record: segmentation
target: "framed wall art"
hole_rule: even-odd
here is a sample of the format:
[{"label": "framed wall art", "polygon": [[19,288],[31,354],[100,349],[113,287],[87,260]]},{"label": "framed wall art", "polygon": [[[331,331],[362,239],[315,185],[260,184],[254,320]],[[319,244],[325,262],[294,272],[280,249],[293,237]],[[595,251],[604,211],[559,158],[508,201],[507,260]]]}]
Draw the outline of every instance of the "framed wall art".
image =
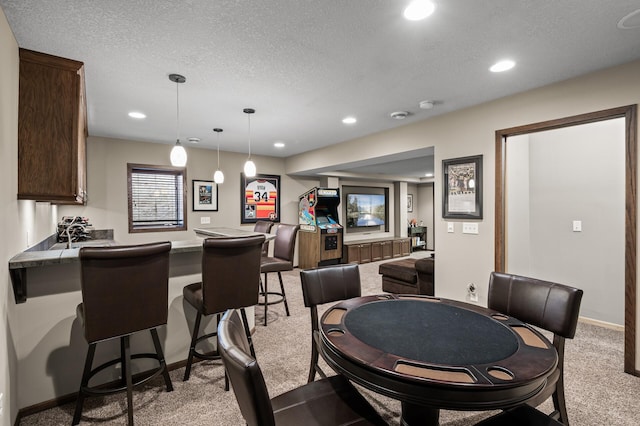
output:
[{"label": "framed wall art", "polygon": [[259,220],[268,220],[274,222],[280,222],[280,175],[259,175],[249,178],[241,172],[241,224],[256,223]]},{"label": "framed wall art", "polygon": [[218,196],[217,185],[213,181],[197,180],[193,180],[192,183],[193,211],[218,211]]},{"label": "framed wall art", "polygon": [[413,212],[413,194],[408,194],[407,197],[407,212]]},{"label": "framed wall art", "polygon": [[482,219],[482,155],[474,156],[453,159],[443,160],[443,218],[458,219]]}]

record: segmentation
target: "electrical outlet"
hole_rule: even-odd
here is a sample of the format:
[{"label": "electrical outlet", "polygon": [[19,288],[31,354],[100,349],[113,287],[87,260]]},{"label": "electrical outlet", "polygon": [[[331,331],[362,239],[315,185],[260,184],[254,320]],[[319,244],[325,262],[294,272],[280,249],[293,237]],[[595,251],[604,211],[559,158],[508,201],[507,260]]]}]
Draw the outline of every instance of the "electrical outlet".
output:
[{"label": "electrical outlet", "polygon": [[201,224],[210,224],[211,220],[211,218],[209,217],[201,217],[200,220]]},{"label": "electrical outlet", "polygon": [[474,302],[478,302],[477,289],[474,283],[469,283],[467,286],[468,297],[470,301]]}]

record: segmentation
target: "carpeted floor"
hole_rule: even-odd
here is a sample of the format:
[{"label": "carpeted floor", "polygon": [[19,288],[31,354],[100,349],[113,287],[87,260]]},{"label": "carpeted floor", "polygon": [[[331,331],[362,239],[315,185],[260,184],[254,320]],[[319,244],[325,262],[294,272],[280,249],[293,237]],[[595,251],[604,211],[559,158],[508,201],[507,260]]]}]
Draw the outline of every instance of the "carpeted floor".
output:
[{"label": "carpeted floor", "polygon": [[[580,322],[576,337],[566,343],[566,396],[570,422],[575,426],[600,426],[605,425],[634,426],[640,424],[640,414],[637,399],[640,394],[640,378],[623,373],[623,332]],[[160,378],[134,392],[135,419],[136,425],[244,425],[233,392],[224,392],[223,368],[218,360],[195,364],[188,382],[182,382],[183,368],[170,372],[175,390],[170,393],[164,392]],[[256,325],[254,343],[258,359],[272,397],[306,382],[311,346],[309,313],[302,301],[298,269],[283,275],[291,316],[286,318],[282,304],[270,306],[267,327],[262,326],[262,309],[256,309]],[[86,403],[81,424],[126,424],[126,398],[123,393],[105,398],[89,398]],[[19,425],[69,425],[73,416],[74,404],[66,404],[21,419]],[[399,425],[400,404],[396,401],[362,390],[391,425]],[[360,265],[363,294],[381,293],[381,279],[378,273],[379,262]],[[472,425],[492,413],[441,411],[441,424],[449,426]],[[538,408],[551,411],[551,405],[548,401]],[[425,255],[417,252],[414,256]]]}]

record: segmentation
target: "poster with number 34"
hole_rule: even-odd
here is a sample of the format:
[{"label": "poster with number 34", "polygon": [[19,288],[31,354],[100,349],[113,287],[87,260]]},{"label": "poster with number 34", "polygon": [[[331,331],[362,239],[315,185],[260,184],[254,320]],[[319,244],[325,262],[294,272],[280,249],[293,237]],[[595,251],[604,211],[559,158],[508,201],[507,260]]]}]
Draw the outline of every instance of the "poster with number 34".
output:
[{"label": "poster with number 34", "polygon": [[276,222],[280,221],[280,175],[256,175],[255,177],[249,178],[241,173],[241,224],[254,223],[260,220],[264,220]]}]

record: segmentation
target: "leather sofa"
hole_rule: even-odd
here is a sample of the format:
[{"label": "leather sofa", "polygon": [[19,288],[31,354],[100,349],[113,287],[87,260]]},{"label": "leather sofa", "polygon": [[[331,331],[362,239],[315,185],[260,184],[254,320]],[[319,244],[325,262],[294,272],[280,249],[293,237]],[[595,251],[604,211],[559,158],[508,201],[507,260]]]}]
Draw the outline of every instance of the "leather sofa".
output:
[{"label": "leather sofa", "polygon": [[378,273],[382,275],[382,290],[386,292],[400,294],[414,294],[434,296],[435,285],[434,274],[434,258],[428,258],[416,259],[412,258],[407,258],[399,260],[380,264]]}]

